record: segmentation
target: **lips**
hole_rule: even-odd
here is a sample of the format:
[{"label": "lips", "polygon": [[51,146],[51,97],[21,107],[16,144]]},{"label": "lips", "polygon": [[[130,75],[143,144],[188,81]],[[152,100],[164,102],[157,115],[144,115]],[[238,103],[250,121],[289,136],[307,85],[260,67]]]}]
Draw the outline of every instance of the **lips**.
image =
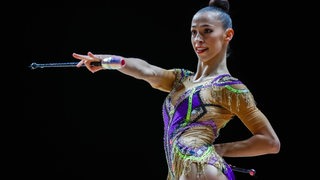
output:
[{"label": "lips", "polygon": [[202,53],[208,49],[209,48],[196,48],[196,53],[200,54],[201,53]]}]

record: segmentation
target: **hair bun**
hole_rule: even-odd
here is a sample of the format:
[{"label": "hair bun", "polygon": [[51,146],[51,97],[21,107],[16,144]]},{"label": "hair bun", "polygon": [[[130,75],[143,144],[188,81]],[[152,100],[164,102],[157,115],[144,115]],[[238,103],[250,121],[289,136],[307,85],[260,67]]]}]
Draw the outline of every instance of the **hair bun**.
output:
[{"label": "hair bun", "polygon": [[209,2],[209,6],[213,6],[221,9],[226,12],[229,12],[229,1],[227,0],[210,0]]}]

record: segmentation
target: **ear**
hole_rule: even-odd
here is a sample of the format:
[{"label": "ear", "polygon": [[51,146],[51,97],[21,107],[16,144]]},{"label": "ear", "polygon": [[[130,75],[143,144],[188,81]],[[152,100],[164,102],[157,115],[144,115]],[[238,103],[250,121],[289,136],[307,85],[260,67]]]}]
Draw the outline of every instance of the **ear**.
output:
[{"label": "ear", "polygon": [[228,28],[227,30],[226,28],[225,35],[225,40],[230,41],[231,41],[234,35],[234,30],[232,28]]}]

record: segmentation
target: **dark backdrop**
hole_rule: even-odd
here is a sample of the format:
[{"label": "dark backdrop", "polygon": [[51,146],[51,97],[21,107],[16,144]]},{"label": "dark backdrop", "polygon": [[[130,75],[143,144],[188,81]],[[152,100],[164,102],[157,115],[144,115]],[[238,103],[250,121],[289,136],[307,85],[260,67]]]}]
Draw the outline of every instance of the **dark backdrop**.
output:
[{"label": "dark backdrop", "polygon": [[[74,52],[84,54],[90,51],[96,54],[117,54],[130,57],[138,57],[165,68],[183,67],[194,71],[197,61],[190,42],[190,24],[193,13],[208,3],[204,0],[198,1],[185,1],[184,4],[166,0],[160,2],[152,1],[148,3],[141,1],[109,1],[101,3],[58,3],[38,4],[39,8],[26,9],[23,18],[23,44],[26,51],[23,62],[24,67],[21,75],[24,84],[23,99],[23,117],[28,120],[22,122],[24,132],[21,138],[25,143],[22,147],[22,163],[18,164],[23,170],[23,176],[44,179],[52,177],[77,179],[81,177],[88,179],[99,176],[103,179],[165,179],[167,171],[162,139],[163,129],[161,107],[166,94],[153,89],[146,83],[124,75],[116,71],[102,71],[92,74],[84,68],[52,68],[30,69],[29,65],[34,62],[39,63],[71,62],[76,60],[70,55]],[[276,19],[271,15],[265,16],[271,9],[263,10],[266,4],[260,1],[248,0],[250,1],[230,1],[235,33],[231,46],[232,53],[228,62],[231,73],[245,83],[254,94],[259,107],[267,115],[282,141],[282,148],[280,154],[246,158],[226,158],[230,164],[243,168],[254,168],[257,172],[256,177],[236,172],[237,179],[257,179],[261,180],[272,179],[281,175],[284,167],[288,167],[289,154],[288,147],[291,140],[289,135],[290,129],[284,122],[291,118],[283,113],[283,104],[291,101],[285,88],[274,86],[287,81],[278,79],[285,65],[285,51],[281,43],[275,43],[280,33],[270,26],[271,22],[279,28],[287,24],[280,19]],[[247,138],[250,134],[236,118],[221,133],[220,142]],[[276,13],[280,10],[273,6],[272,11]]]}]

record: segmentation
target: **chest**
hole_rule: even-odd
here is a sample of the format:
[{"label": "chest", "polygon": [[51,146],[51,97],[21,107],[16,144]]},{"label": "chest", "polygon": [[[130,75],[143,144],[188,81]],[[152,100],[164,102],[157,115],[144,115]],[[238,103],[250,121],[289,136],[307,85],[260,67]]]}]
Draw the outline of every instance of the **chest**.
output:
[{"label": "chest", "polygon": [[170,101],[173,106],[176,106],[183,101],[192,98],[196,93],[200,97],[208,96],[209,90],[211,86],[211,81],[210,81],[195,83],[188,79],[178,85],[170,94]]}]

